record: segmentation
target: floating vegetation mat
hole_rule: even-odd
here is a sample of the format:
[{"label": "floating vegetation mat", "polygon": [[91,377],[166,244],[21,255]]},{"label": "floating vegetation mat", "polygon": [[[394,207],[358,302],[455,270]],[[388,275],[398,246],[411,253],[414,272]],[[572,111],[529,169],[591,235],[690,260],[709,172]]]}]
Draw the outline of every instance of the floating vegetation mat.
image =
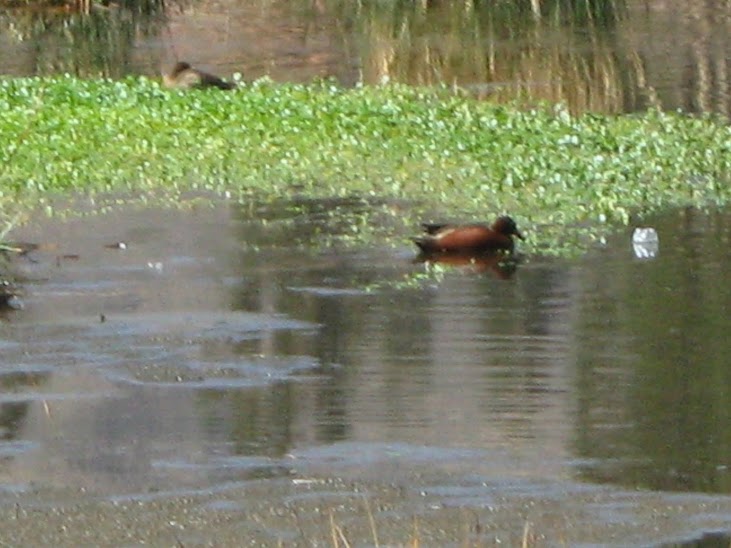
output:
[{"label": "floating vegetation mat", "polygon": [[[150,79],[86,80],[68,77],[0,79],[0,204],[10,218],[16,209],[60,193],[118,193],[136,196],[165,196],[175,201],[183,192],[198,191],[254,202],[292,197],[323,198],[356,197],[385,204],[399,202],[399,207],[381,206],[360,212],[343,238],[351,242],[403,240],[404,227],[415,229],[424,216],[455,220],[491,220],[499,213],[508,212],[528,235],[525,251],[556,254],[569,253],[600,237],[611,227],[629,222],[632,215],[678,205],[706,206],[726,203],[730,197],[731,130],[724,120],[655,111],[625,116],[573,115],[560,106],[501,106],[460,96],[452,90],[394,85],[346,89],[326,81],[307,85],[277,84],[264,80],[242,85],[235,91],[168,91]],[[383,222],[384,211],[394,222]]]}]

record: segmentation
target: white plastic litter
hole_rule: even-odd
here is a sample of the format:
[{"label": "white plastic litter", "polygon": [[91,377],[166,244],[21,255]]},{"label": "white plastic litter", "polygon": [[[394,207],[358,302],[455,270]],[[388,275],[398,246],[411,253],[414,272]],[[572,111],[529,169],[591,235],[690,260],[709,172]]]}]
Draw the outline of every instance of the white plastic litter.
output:
[{"label": "white plastic litter", "polygon": [[636,257],[642,259],[651,259],[656,257],[659,251],[659,239],[656,229],[649,227],[644,228],[637,228],[633,231],[632,240],[633,250]]}]

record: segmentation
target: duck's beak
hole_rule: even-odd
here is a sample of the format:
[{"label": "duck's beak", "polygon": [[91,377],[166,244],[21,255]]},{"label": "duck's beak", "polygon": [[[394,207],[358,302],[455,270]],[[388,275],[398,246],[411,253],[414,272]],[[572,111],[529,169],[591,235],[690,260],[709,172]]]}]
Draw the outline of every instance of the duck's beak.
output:
[{"label": "duck's beak", "polygon": [[524,240],[525,240],[525,238],[521,232],[517,230],[516,229],[515,234],[519,239]]}]

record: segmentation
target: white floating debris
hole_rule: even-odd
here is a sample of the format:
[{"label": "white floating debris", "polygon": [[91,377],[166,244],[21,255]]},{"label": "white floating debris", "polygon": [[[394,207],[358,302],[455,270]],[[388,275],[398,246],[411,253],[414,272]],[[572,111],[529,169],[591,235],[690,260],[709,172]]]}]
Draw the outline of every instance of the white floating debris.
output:
[{"label": "white floating debris", "polygon": [[322,483],[322,481],[317,479],[296,478],[292,480],[292,484],[297,485],[309,485],[313,484]]},{"label": "white floating debris", "polygon": [[24,309],[24,305],[22,301],[16,296],[15,295],[11,295],[6,301],[6,305],[10,308],[14,310],[22,310]]},{"label": "white floating debris", "polygon": [[633,232],[632,239],[633,250],[636,257],[642,259],[649,259],[654,258],[657,256],[659,249],[659,238],[656,230],[650,227],[644,228],[637,227]]},{"label": "white floating debris", "polygon": [[161,262],[148,262],[147,264],[148,268],[158,272],[162,272],[163,268],[163,263]]}]

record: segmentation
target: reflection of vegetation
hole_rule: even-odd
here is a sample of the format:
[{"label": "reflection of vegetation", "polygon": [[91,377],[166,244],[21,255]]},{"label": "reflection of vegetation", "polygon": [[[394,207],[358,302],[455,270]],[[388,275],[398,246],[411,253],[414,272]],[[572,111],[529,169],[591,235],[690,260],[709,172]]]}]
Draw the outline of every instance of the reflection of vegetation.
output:
[{"label": "reflection of vegetation", "polygon": [[[427,85],[439,83],[456,84],[479,96],[500,100],[524,99],[530,101],[542,99],[566,102],[574,112],[589,110],[611,112],[622,111],[628,99],[624,90],[633,86],[636,66],[631,59],[621,59],[616,54],[611,31],[625,12],[623,0],[577,2],[535,0],[531,2],[463,2],[375,2],[361,5],[356,17],[364,43],[361,47],[363,78],[368,84],[389,81]],[[347,1],[342,9],[344,17],[353,6]]]},{"label": "reflection of vegetation", "polygon": [[[626,0],[530,0],[531,10],[536,16],[546,19],[562,20],[573,25],[606,26],[613,25],[621,19],[626,13]],[[514,3],[524,8],[527,2],[523,1]],[[510,2],[499,2],[498,5],[512,4]]]},{"label": "reflection of vegetation", "polygon": [[0,29],[18,41],[32,44],[37,73],[44,74],[66,72],[76,75],[99,75],[118,77],[129,73],[129,57],[137,35],[157,32],[162,20],[157,16],[162,15],[165,5],[163,0],[134,0],[115,7],[88,6],[73,10],[17,9],[0,15]]},{"label": "reflection of vegetation", "polygon": [[[523,100],[530,105],[541,99],[564,102],[572,113],[590,111],[615,112],[643,110],[650,106],[727,113],[727,80],[723,66],[728,55],[723,41],[715,39],[728,33],[727,6],[718,0],[671,13],[656,6],[643,6],[641,2],[622,0],[468,0],[460,2],[438,0],[361,2],[357,0],[325,0],[290,2],[279,0],[248,0],[221,5],[232,5],[232,32],[247,32],[261,24],[279,35],[269,42],[289,44],[293,34],[276,22],[280,16],[301,29],[304,39],[291,42],[291,47],[263,45],[255,51],[243,51],[234,43],[216,47],[203,56],[217,55],[223,46],[230,65],[254,69],[249,74],[262,74],[271,65],[278,65],[277,78],[306,78],[315,74],[337,74],[350,84],[359,80],[369,84],[391,81],[410,84],[456,84],[472,95],[498,101]],[[159,66],[131,66],[128,50],[148,25],[153,32],[160,29],[158,15],[164,13],[163,0],[132,0],[109,8],[92,3],[88,22],[80,13],[14,10],[12,18],[0,16],[0,31],[5,36],[20,36],[29,43],[21,52],[34,58],[23,62],[21,71],[47,74],[64,71],[79,75],[98,74],[113,76],[158,72]],[[238,12],[278,13],[271,21],[252,22]],[[678,29],[678,46],[671,54],[662,52],[670,34]],[[293,52],[297,59],[296,71],[287,73]],[[180,32],[193,20],[187,16],[181,18]],[[267,59],[262,60],[261,49],[274,50]],[[208,21],[219,5],[209,4]],[[210,27],[196,15],[195,26]],[[205,33],[218,36],[212,28]]]},{"label": "reflection of vegetation", "polygon": [[[582,457],[591,459],[584,476],[592,480],[650,489],[731,493],[731,473],[726,465],[731,448],[731,374],[728,364],[731,344],[728,334],[731,287],[726,280],[731,258],[718,243],[726,241],[731,230],[731,218],[727,213],[713,216],[690,209],[679,215],[666,215],[657,228],[663,239],[660,258],[651,263],[624,262],[625,267],[609,276],[601,263],[586,272],[592,297],[582,304],[582,326],[588,336],[579,336],[579,390],[581,394],[578,447]],[[607,331],[607,326],[617,333],[612,337],[596,337],[597,332]],[[616,258],[608,259],[615,266],[623,263]]]},{"label": "reflection of vegetation", "polygon": [[9,8],[26,8],[29,10],[37,12],[47,9],[50,12],[54,12],[49,8],[58,7],[63,8],[69,12],[78,11],[88,13],[93,9],[121,9],[131,13],[153,15],[164,12],[165,6],[165,0],[121,0],[117,1],[105,0],[98,1],[86,0],[0,0],[0,7]]}]

